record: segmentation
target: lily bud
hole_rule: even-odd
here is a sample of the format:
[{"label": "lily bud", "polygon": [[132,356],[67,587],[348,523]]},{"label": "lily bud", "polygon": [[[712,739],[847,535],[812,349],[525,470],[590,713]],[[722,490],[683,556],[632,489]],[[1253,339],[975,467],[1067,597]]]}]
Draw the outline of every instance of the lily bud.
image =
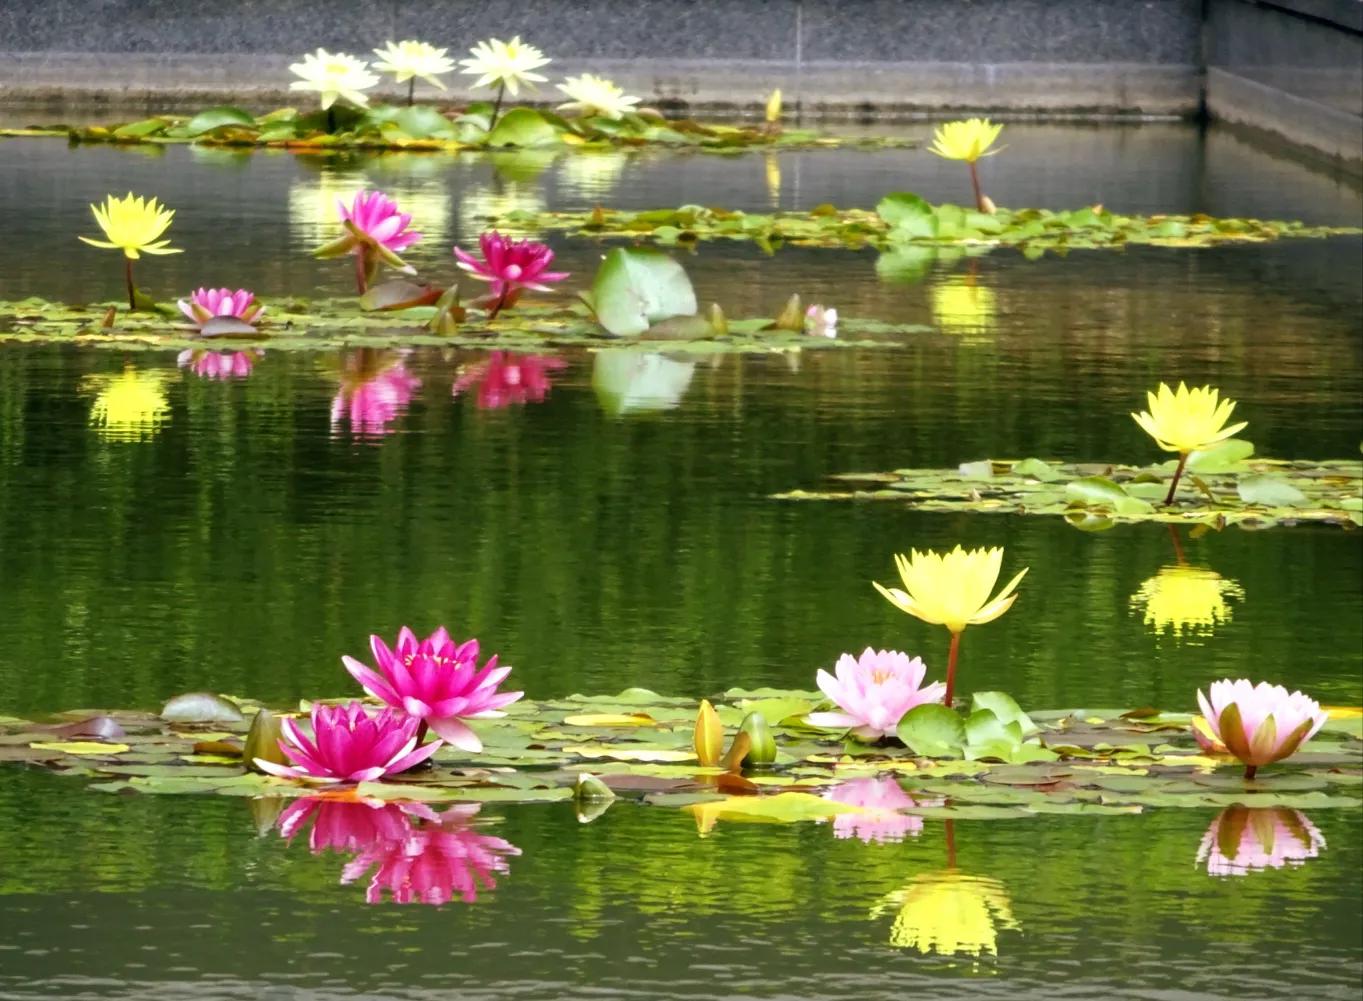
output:
[{"label": "lily bud", "polygon": [[743,720],[740,726],[740,732],[748,735],[750,742],[748,754],[744,760],[748,766],[765,766],[774,764],[777,754],[776,744],[767,721],[761,712],[751,712]]},{"label": "lily bud", "polygon": [[694,746],[700,765],[704,767],[716,767],[719,763],[723,752],[724,734],[722,724],[716,711],[708,700],[702,700],[697,716],[694,733]]},{"label": "lily bud", "polygon": [[280,718],[264,707],[256,713],[244,742],[242,758],[247,768],[256,771],[264,771],[254,763],[257,758],[283,766],[290,764],[280,746],[280,741],[283,735]]}]

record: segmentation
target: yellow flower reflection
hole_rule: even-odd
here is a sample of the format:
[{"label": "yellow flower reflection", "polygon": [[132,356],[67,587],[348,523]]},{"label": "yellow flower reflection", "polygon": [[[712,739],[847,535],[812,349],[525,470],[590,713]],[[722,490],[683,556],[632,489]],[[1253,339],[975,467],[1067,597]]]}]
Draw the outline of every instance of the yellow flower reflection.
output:
[{"label": "yellow flower reflection", "polygon": [[943,332],[951,334],[976,334],[989,331],[994,327],[996,300],[992,290],[976,281],[973,277],[956,276],[934,284],[931,295],[933,315],[938,326]]},{"label": "yellow flower reflection", "polygon": [[626,152],[619,150],[576,150],[563,158],[558,174],[559,183],[565,191],[585,200],[601,200],[609,196],[617,185],[630,158]]},{"label": "yellow flower reflection", "polygon": [[477,235],[488,229],[495,229],[503,235],[519,238],[534,238],[539,236],[541,231],[534,223],[507,217],[516,211],[534,215],[544,211],[545,203],[538,184],[504,183],[495,187],[485,186],[465,188],[461,194],[458,212],[461,233],[469,234],[470,239],[476,241]]},{"label": "yellow flower reflection", "polygon": [[968,875],[952,869],[915,876],[900,889],[889,894],[872,909],[872,917],[877,917],[894,907],[897,911],[890,934],[890,944],[900,948],[912,948],[924,954],[980,956],[984,954],[997,955],[997,936],[1000,929],[1017,930],[1019,926],[1012,914],[1009,899],[1004,886],[996,880]]},{"label": "yellow flower reflection", "polygon": [[101,374],[87,376],[84,388],[98,390],[91,409],[90,423],[101,436],[110,440],[137,441],[152,437],[169,419],[169,405],[164,385],[167,373],[156,371],[144,372],[128,367],[119,375]]},{"label": "yellow flower reflection", "polygon": [[1158,636],[1169,630],[1176,640],[1185,635],[1209,635],[1215,627],[1230,619],[1232,611],[1227,599],[1243,600],[1244,590],[1236,581],[1224,578],[1210,569],[1180,565],[1165,566],[1154,576],[1144,581],[1129,601],[1133,609],[1144,608],[1144,623],[1152,627]]}]

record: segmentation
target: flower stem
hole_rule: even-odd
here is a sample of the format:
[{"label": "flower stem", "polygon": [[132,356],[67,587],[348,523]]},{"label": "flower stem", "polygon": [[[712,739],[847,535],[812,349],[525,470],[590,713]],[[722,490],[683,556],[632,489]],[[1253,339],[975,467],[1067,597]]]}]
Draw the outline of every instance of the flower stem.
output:
[{"label": "flower stem", "polygon": [[416,732],[416,746],[419,747],[423,745],[428,732],[428,721],[423,718],[420,722]]},{"label": "flower stem", "polygon": [[1179,461],[1176,469],[1167,495],[1164,501],[1165,506],[1169,506],[1173,503],[1177,486],[1189,457],[1189,453],[1181,453]]},{"label": "flower stem", "polygon": [[962,634],[961,632],[952,632],[949,653],[944,703],[949,709],[953,703],[955,675],[957,665],[959,646]]},{"label": "flower stem", "polygon": [[135,294],[135,288],[133,278],[133,264],[131,258],[125,256],[125,280],[128,298],[129,310],[132,311],[136,309]]},{"label": "flower stem", "polygon": [[407,99],[407,104],[409,107],[413,106],[414,100],[414,95],[415,77],[409,78],[409,85]]},{"label": "flower stem", "polygon": [[506,303],[509,293],[511,289],[509,284],[504,284],[502,290],[493,305],[488,316],[489,321],[496,318],[499,313]]},{"label": "flower stem", "polygon": [[986,211],[982,192],[979,181],[976,163],[975,161],[969,161],[969,167],[972,184],[977,210],[982,213]]},{"label": "flower stem", "polygon": [[504,79],[499,85],[498,93],[494,105],[493,111],[489,125],[489,132],[494,127],[498,119],[505,92],[506,85]]},{"label": "flower stem", "polygon": [[362,295],[367,291],[367,265],[366,256],[368,251],[366,247],[361,246],[356,248],[355,259],[355,268],[356,276],[357,294]]},{"label": "flower stem", "polygon": [[1254,780],[1258,766],[1250,764],[1245,765],[1244,778],[1247,781]]},{"label": "flower stem", "polygon": [[334,104],[326,109],[327,117],[327,130],[328,134],[334,134],[336,127]]}]

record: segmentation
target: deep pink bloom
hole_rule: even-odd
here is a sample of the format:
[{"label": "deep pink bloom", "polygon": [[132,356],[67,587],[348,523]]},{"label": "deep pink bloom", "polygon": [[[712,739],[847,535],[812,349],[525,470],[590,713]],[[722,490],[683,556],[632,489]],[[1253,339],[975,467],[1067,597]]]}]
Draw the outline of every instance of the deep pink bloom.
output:
[{"label": "deep pink bloom", "polygon": [[477,666],[479,644],[474,638],[456,646],[443,626],[420,642],[406,625],[400,630],[395,648],[391,650],[377,634],[370,637],[378,672],[349,656],[342,656],[345,667],[367,692],[389,706],[425,723],[448,743],[475,754],[483,749],[481,740],[462,720],[501,717],[501,708],[521,698],[524,692],[497,692],[497,687],[512,669],[508,666],[499,667],[497,655],[491,656],[480,671]]},{"label": "deep pink bloom", "polygon": [[1267,807],[1253,808],[1236,805],[1224,809],[1212,823],[1201,842],[1196,863],[1206,865],[1208,873],[1213,876],[1244,875],[1254,870],[1303,864],[1308,859],[1315,858],[1326,845],[1325,837],[1300,811],[1283,807]]},{"label": "deep pink bloom", "polygon": [[468,366],[452,384],[452,395],[456,397],[473,385],[478,385],[476,401],[480,409],[495,409],[513,405],[543,402],[551,386],[550,372],[567,367],[567,361],[553,356],[526,355],[494,351],[485,362]]},{"label": "deep pink bloom", "polygon": [[[391,253],[398,254],[421,239],[422,233],[407,229],[412,219],[410,214],[401,212],[393,199],[380,191],[361,191],[356,193],[348,207],[342,199],[337,200],[338,211],[342,221],[350,221],[359,230]],[[351,253],[362,253],[362,246],[356,246]]]},{"label": "deep pink bloom", "polygon": [[493,296],[502,296],[517,289],[550,291],[548,284],[569,277],[568,273],[547,271],[554,258],[554,252],[545,244],[529,240],[516,241],[505,237],[495,231],[486,231],[479,237],[482,261],[456,247],[454,251],[458,267],[468,272],[475,278],[490,282]]},{"label": "deep pink bloom", "polygon": [[865,740],[873,740],[895,733],[899,722],[909,710],[921,704],[943,701],[946,687],[941,681],[921,688],[926,669],[920,658],[909,658],[905,653],[887,650],[877,651],[869,647],[857,659],[844,653],[835,664],[836,677],[821,669],[817,673],[818,687],[842,711],[813,713],[806,718],[815,726],[840,729],[849,727],[854,735]]},{"label": "deep pink bloom", "polygon": [[372,716],[359,701],[343,706],[314,705],[311,715],[312,737],[303,732],[294,719],[285,717],[281,722],[282,736],[279,747],[294,765],[286,766],[256,758],[254,763],[269,774],[321,783],[370,781],[401,772],[429,758],[442,745],[439,739],[417,748],[417,721],[400,712],[386,709]]},{"label": "deep pink bloom", "polygon": [[186,368],[200,378],[220,380],[234,378],[244,378],[250,375],[255,362],[264,352],[256,351],[222,352],[188,349],[178,354],[177,363],[180,368]]},{"label": "deep pink bloom", "polygon": [[250,325],[265,312],[264,306],[255,302],[255,294],[245,289],[232,290],[225,288],[214,289],[201,287],[193,292],[187,300],[178,300],[178,307],[190,321],[201,327],[214,317],[232,317]]},{"label": "deep pink bloom", "polygon": [[354,434],[379,436],[389,432],[389,425],[404,413],[421,384],[421,380],[409,373],[401,359],[395,361],[367,351],[361,351],[347,359],[338,391],[332,402],[331,423],[334,427],[347,419]]},{"label": "deep pink bloom", "polygon": [[823,798],[875,811],[868,813],[851,813],[838,815],[833,818],[833,829],[836,838],[856,837],[866,843],[900,841],[906,836],[917,836],[923,829],[922,817],[897,812],[903,808],[930,804],[917,802],[905,792],[891,775],[850,780],[828,788],[822,792]]},{"label": "deep pink bloom", "polygon": [[1263,682],[1253,686],[1247,679],[1232,680],[1227,679],[1211,683],[1206,697],[1199,689],[1197,696],[1201,710],[1212,732],[1228,751],[1251,769],[1286,758],[1321,728],[1329,718],[1316,701],[1298,691],[1289,693],[1285,688]]}]

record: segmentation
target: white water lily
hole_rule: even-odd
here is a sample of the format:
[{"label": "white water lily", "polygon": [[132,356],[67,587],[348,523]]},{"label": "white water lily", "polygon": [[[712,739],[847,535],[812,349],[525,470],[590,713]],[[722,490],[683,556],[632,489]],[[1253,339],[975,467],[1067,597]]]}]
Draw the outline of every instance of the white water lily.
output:
[{"label": "white water lily", "polygon": [[437,48],[425,42],[414,40],[405,40],[397,43],[388,40],[384,48],[372,50],[380,59],[373,67],[380,72],[393,74],[396,83],[402,83],[419,78],[442,90],[447,89],[438,76],[455,70],[455,63],[446,56],[446,48]]},{"label": "white water lily", "polygon": [[577,77],[569,77],[557,87],[573,100],[559,106],[559,110],[567,110],[577,112],[586,116],[599,115],[614,120],[620,120],[624,114],[633,112],[640,99],[633,96],[625,95],[621,88],[608,79],[590,74],[583,74]]},{"label": "white water lily", "polygon": [[534,90],[533,82],[545,82],[548,78],[533,71],[546,65],[551,61],[537,47],[522,42],[518,35],[509,42],[493,39],[482,41],[469,50],[474,58],[461,60],[463,74],[479,76],[472,86],[477,87],[503,86],[515,97],[523,83],[528,90]]},{"label": "white water lily", "polygon": [[301,79],[291,83],[291,90],[319,92],[322,110],[330,109],[339,98],[343,98],[355,105],[366,108],[369,98],[363,91],[376,85],[380,79],[368,70],[368,63],[346,53],[330,53],[320,47],[316,52],[306,55],[301,63],[291,64],[290,70]]}]

